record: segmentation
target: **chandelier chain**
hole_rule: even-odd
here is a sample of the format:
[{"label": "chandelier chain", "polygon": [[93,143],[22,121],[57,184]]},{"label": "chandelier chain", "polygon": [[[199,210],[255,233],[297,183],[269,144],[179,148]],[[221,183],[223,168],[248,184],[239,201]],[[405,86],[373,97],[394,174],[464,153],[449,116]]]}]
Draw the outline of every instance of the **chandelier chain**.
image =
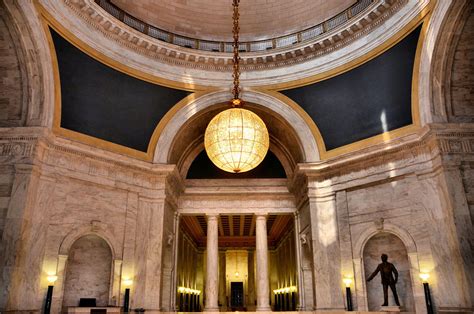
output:
[{"label": "chandelier chain", "polygon": [[239,105],[241,101],[240,100],[240,94],[241,90],[240,85],[240,66],[239,45],[239,30],[240,32],[239,19],[240,16],[239,11],[239,6],[240,0],[233,0],[233,102],[234,106]]},{"label": "chandelier chain", "polygon": [[241,89],[239,80],[240,76],[239,37],[239,6],[240,0],[233,0],[233,91],[233,98],[230,102],[234,108],[228,109],[219,113],[211,120],[206,129],[204,137],[204,146],[209,158],[216,166],[225,171],[233,173],[237,173],[249,171],[259,165],[265,157],[269,147],[269,135],[265,124],[261,118],[251,111],[242,108],[242,101],[240,98]]}]

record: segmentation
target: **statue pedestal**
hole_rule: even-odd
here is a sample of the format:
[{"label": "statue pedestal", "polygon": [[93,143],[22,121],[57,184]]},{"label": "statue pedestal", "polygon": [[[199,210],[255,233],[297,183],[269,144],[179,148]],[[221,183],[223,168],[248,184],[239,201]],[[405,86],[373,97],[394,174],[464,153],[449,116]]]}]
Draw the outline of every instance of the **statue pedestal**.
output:
[{"label": "statue pedestal", "polygon": [[380,312],[395,313],[400,313],[400,306],[382,306],[381,305]]}]

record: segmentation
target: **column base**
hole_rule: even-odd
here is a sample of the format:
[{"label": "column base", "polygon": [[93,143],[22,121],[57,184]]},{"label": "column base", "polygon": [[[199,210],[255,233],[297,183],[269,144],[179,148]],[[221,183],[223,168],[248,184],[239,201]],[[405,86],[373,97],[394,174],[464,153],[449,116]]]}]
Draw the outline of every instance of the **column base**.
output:
[{"label": "column base", "polygon": [[269,311],[271,312],[272,310],[270,306],[264,307],[258,307],[257,305],[256,311],[259,312],[265,312],[263,311],[269,312]]},{"label": "column base", "polygon": [[401,311],[400,306],[381,306],[380,311],[382,312],[395,313],[399,313]]},{"label": "column base", "polygon": [[443,313],[455,314],[453,313],[460,314],[470,314],[474,312],[474,308],[452,307],[445,307],[439,306],[438,308],[438,312],[445,314]]},{"label": "column base", "polygon": [[205,308],[204,307],[203,312],[219,312],[219,308],[218,307],[216,308]]}]

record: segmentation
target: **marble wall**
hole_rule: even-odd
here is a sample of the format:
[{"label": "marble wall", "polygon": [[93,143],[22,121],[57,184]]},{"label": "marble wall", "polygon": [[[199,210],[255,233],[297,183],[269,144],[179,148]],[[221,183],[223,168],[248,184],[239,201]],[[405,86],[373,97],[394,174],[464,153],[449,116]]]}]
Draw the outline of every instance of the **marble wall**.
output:
[{"label": "marble wall", "polygon": [[[393,234],[381,232],[372,237],[367,243],[364,248],[363,257],[364,267],[366,278],[375,271],[377,267],[381,262],[381,254],[387,254],[389,258],[388,261],[394,265],[398,272],[398,281],[396,286],[401,306],[404,311],[413,312],[415,311],[414,305],[413,292],[411,284],[410,266],[406,249],[402,241]],[[383,301],[383,291],[379,274],[367,284],[368,306],[369,310],[374,311],[378,311]],[[391,291],[389,287],[389,305],[396,305]]]},{"label": "marble wall", "polygon": [[468,163],[463,165],[462,166],[462,175],[463,185],[466,193],[466,197],[468,204],[469,207],[472,224],[474,225],[474,163]]},{"label": "marble wall", "polygon": [[474,121],[474,108],[473,104],[474,98],[474,48],[472,43],[474,42],[474,5],[471,1],[465,10],[464,14],[464,20],[459,26],[460,28],[457,42],[455,42],[454,60],[452,61],[451,78],[450,86],[452,111],[451,113],[453,121],[463,121],[470,122]]},{"label": "marble wall", "polygon": [[[266,181],[245,181],[245,190],[237,186],[224,188],[216,182],[183,189],[174,168],[169,169],[161,165],[151,168],[145,163],[140,164],[115,154],[113,161],[108,153],[76,144],[54,138],[34,143],[36,150],[24,149],[3,162],[14,165],[13,182],[1,247],[4,293],[1,307],[19,310],[40,309],[46,292],[46,276],[51,270],[58,274],[53,305],[58,309],[63,303],[63,291],[67,291],[67,261],[73,250],[75,240],[85,235],[95,234],[106,240],[111,249],[109,304],[123,303],[123,279],[133,279],[131,305],[161,312],[173,305],[176,213],[182,210],[179,204],[198,206],[205,212],[217,212],[228,206],[245,211],[260,209],[264,199],[265,208],[274,208],[278,211],[288,210],[291,203],[285,198],[263,196],[275,186],[261,187]],[[342,277],[350,274],[353,278],[354,302],[358,310],[368,310],[371,288],[365,285],[364,246],[376,233],[389,232],[400,238],[407,252],[415,312],[424,312],[424,295],[418,273],[425,270],[431,273],[433,299],[438,309],[470,307],[470,300],[472,220],[468,204],[469,195],[464,192],[471,184],[469,163],[465,163],[462,169],[458,166],[443,167],[437,150],[426,150],[433,142],[424,145],[388,152],[384,158],[372,160],[368,166],[365,160],[349,169],[341,168],[327,180],[328,170],[318,169],[315,176],[310,170],[297,174],[307,179],[299,181],[293,207],[299,209],[295,228],[300,246],[301,291],[305,309],[323,308],[340,309],[345,307]],[[252,192],[259,195],[260,201],[249,202],[249,187],[256,184]],[[172,191],[180,191],[187,202],[179,203]],[[246,202],[228,202],[229,197],[246,197]],[[450,140],[434,147],[449,149]],[[40,167],[27,165],[31,157]],[[277,263],[270,263],[277,274]],[[8,145],[16,145],[12,138]],[[439,132],[437,141],[443,141]],[[29,156],[35,150],[39,155]]]},{"label": "marble wall", "polygon": [[79,306],[79,298],[95,298],[98,306],[107,306],[109,303],[109,294],[112,263],[112,256],[109,245],[104,240],[97,236],[93,235],[88,235],[76,240],[70,250],[67,262],[64,288],[63,309],[72,306]]},{"label": "marble wall", "polygon": [[13,184],[14,176],[14,171],[15,173],[13,166],[2,166],[0,172],[0,240],[2,239],[4,227],[6,221],[9,202]]},{"label": "marble wall", "polygon": [[0,126],[17,126],[22,124],[22,118],[24,118],[23,85],[26,81],[22,79],[21,61],[18,55],[19,48],[13,39],[18,37],[8,14],[2,3],[0,6],[0,50],[2,53],[0,56],[0,80],[2,88],[0,90]]}]

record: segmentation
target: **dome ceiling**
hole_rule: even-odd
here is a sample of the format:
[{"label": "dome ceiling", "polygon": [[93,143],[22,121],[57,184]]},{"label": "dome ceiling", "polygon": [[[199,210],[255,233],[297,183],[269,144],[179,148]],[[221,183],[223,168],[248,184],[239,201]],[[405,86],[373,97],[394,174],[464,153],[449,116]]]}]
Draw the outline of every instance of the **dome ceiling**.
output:
[{"label": "dome ceiling", "polygon": [[[213,1],[209,0],[143,0],[139,1],[125,0],[111,0],[111,2],[131,15],[149,24],[164,30],[177,34],[194,38],[221,41],[232,41],[232,0]],[[304,0],[241,0],[240,10],[241,16],[241,41],[250,41],[278,37],[296,32],[318,24],[334,16],[348,8],[356,2],[356,0],[314,0],[310,1]]]}]

